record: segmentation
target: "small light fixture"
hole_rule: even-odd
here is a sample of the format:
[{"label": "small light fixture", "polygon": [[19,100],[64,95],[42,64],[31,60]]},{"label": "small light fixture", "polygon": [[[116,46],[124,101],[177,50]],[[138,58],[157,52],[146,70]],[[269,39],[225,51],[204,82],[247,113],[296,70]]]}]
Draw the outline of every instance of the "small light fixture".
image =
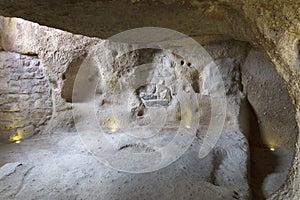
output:
[{"label": "small light fixture", "polygon": [[110,129],[111,132],[115,132],[119,129],[118,120],[116,117],[112,116],[112,117],[107,118],[107,124]]},{"label": "small light fixture", "polygon": [[190,109],[185,109],[183,114],[183,118],[185,126],[187,129],[190,129],[193,121],[193,117],[192,113]]},{"label": "small light fixture", "polygon": [[18,140],[14,143],[18,144],[22,141]]},{"label": "small light fixture", "polygon": [[117,124],[116,119],[115,119],[111,122],[110,127],[111,125],[111,132],[116,132],[118,129],[118,122]]},{"label": "small light fixture", "polygon": [[275,148],[271,147],[270,149],[271,151],[275,151]]}]

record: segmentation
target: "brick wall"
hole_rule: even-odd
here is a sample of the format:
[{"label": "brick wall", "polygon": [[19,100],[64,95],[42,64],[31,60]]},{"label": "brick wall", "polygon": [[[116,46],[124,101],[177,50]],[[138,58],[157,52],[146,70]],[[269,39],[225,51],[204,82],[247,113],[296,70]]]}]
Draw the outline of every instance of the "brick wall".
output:
[{"label": "brick wall", "polygon": [[52,116],[52,101],[49,83],[44,73],[44,67],[40,60],[35,56],[28,56],[15,53],[0,51],[0,142],[19,140],[30,136],[43,130]]}]

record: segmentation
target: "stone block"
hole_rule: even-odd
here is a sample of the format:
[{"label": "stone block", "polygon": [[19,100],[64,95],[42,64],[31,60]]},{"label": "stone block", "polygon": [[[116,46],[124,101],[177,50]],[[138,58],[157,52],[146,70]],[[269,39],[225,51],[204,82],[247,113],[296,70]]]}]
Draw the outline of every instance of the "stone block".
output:
[{"label": "stone block", "polygon": [[42,94],[38,93],[34,93],[33,95],[32,93],[30,97],[35,100],[42,98]]},{"label": "stone block", "polygon": [[14,104],[10,104],[10,109],[7,111],[12,112],[17,112],[21,110],[20,107],[19,103],[12,103]]},{"label": "stone block", "polygon": [[19,74],[10,74],[10,80],[12,80],[16,81],[20,79],[21,75]]},{"label": "stone block", "polygon": [[13,103],[11,104],[5,104],[0,106],[0,111],[9,112],[15,112],[20,111],[19,104],[17,103]]},{"label": "stone block", "polygon": [[25,71],[26,72],[30,73],[33,72],[37,72],[38,70],[38,68],[37,67],[27,66],[29,67],[24,67]]},{"label": "stone block", "polygon": [[31,92],[36,93],[42,93],[47,92],[47,88],[46,87],[42,85],[37,85],[39,86],[34,86],[31,91]]},{"label": "stone block", "polygon": [[34,104],[34,108],[43,108],[45,103],[43,99],[39,99],[37,100],[36,100]]},{"label": "stone block", "polygon": [[26,94],[16,94],[19,98],[21,101],[26,101],[30,99],[30,95]]},{"label": "stone block", "polygon": [[24,139],[29,137],[33,135],[34,133],[34,129],[33,125],[30,125],[22,128],[18,128],[17,131],[17,135],[21,138],[19,139]]},{"label": "stone block", "polygon": [[19,86],[20,87],[21,86],[21,82],[17,80],[10,80],[9,83],[9,87]]},{"label": "stone block", "polygon": [[48,108],[52,108],[53,105],[51,100],[47,100],[45,103],[45,107]]},{"label": "stone block", "polygon": [[46,114],[44,110],[36,110],[32,112],[30,116],[32,119],[38,119],[43,118]]},{"label": "stone block", "polygon": [[16,68],[12,70],[12,73],[18,74],[22,75],[24,73],[24,69],[22,68]]},{"label": "stone block", "polygon": [[20,128],[26,126],[28,126],[30,123],[30,119],[28,118],[18,121],[15,121],[13,122],[14,128]]},{"label": "stone block", "polygon": [[0,91],[3,90],[8,90],[9,88],[9,79],[6,77],[0,77]]},{"label": "stone block", "polygon": [[33,86],[44,85],[46,86],[46,81],[43,79],[34,79],[33,78],[32,83]]},{"label": "stone block", "polygon": [[39,66],[40,65],[40,61],[38,60],[34,60],[33,63],[34,66]]},{"label": "stone block", "polygon": [[20,111],[24,112],[25,110],[29,109],[29,105],[30,106],[33,104],[27,101],[23,101],[19,103],[18,102],[18,106],[20,110]]},{"label": "stone block", "polygon": [[28,66],[26,67],[30,66],[30,61],[26,60],[24,62],[24,66]]},{"label": "stone block", "polygon": [[5,69],[1,69],[0,77],[5,78],[9,77],[11,73],[10,74],[10,69],[8,68],[3,68]]},{"label": "stone block", "polygon": [[16,128],[14,124],[12,122],[8,121],[1,121],[0,124],[0,130],[11,130]]},{"label": "stone block", "polygon": [[20,87],[18,86],[12,86],[14,87],[10,87],[8,91],[7,89],[8,92],[5,93],[19,93],[20,91]]},{"label": "stone block", "polygon": [[33,79],[35,77],[35,73],[33,72],[28,72],[24,73],[21,77],[23,79]]},{"label": "stone block", "polygon": [[39,70],[35,72],[35,78],[39,78],[37,79],[41,78],[44,78],[45,76],[44,72],[41,70]]},{"label": "stone block", "polygon": [[150,100],[142,100],[144,104],[148,107],[157,106],[168,106],[169,102],[170,101],[158,99],[152,99]]},{"label": "stone block", "polygon": [[4,96],[0,96],[0,105],[2,105],[6,103],[7,101],[5,97]]},{"label": "stone block", "polygon": [[22,80],[20,83],[21,87],[20,89],[20,93],[30,93],[32,89],[32,81],[30,80]]},{"label": "stone block", "polygon": [[12,120],[17,122],[18,121],[25,121],[23,120],[28,119],[28,115],[24,115],[26,114],[22,112],[23,113],[19,112],[14,112],[16,113],[7,113],[10,114],[10,117]]},{"label": "stone block", "polygon": [[19,101],[21,99],[16,95],[7,95],[6,101],[8,102],[6,103],[14,103]]}]

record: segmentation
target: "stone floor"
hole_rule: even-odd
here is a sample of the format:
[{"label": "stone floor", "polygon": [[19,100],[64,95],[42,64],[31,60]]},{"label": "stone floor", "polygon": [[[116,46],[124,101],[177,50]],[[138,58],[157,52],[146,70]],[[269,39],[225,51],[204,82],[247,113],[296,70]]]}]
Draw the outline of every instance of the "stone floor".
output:
[{"label": "stone floor", "polygon": [[0,199],[90,199],[198,199],[240,199],[237,193],[209,183],[211,176],[207,171],[210,157],[201,160],[197,158],[199,145],[196,140],[188,151],[178,160],[167,167],[154,172],[142,174],[133,174],[116,171],[107,167],[102,164],[84,148],[77,133],[66,132],[64,133],[54,133],[50,135],[43,135],[37,136],[19,143],[2,144],[0,148],[1,153],[0,160]]},{"label": "stone floor", "polygon": [[[83,146],[77,133],[73,132],[59,132],[47,135],[38,135],[30,139],[25,140],[18,143],[0,144],[0,200],[21,199],[50,199],[146,199],[217,199],[244,199],[238,193],[210,183],[212,178],[209,170],[212,157],[209,155],[205,158],[201,160],[198,158],[199,142],[195,140],[188,151],[178,160],[165,168],[154,172],[141,174],[134,174],[117,171],[107,167],[101,163],[90,153]],[[266,178],[263,184],[267,184],[266,189],[264,192],[266,194],[277,187],[276,182],[280,179],[285,178],[286,173],[284,165],[289,161],[284,160],[284,152],[279,150],[275,150],[274,154],[281,154],[280,159],[277,159],[277,168],[272,171],[273,173],[265,176]],[[260,168],[270,168],[269,157],[262,155],[263,159],[259,161],[252,161],[254,163],[261,162]]]}]

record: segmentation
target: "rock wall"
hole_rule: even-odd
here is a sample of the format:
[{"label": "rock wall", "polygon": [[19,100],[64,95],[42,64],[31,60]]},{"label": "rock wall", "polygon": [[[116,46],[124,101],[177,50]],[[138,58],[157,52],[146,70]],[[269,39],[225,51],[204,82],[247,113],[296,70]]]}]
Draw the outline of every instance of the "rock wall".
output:
[{"label": "rock wall", "polygon": [[[205,181],[234,192],[242,199],[248,199],[250,192],[247,178],[249,155],[249,150],[247,140],[239,125],[240,103],[244,97],[242,93],[240,67],[247,53],[248,45],[242,42],[229,41],[205,46],[209,51],[218,65],[207,65],[201,56],[186,55],[182,57],[164,50],[159,51],[147,50],[142,51],[136,50],[119,57],[113,66],[109,62],[114,55],[121,55],[129,46],[125,44],[110,44],[107,49],[97,48],[94,56],[100,60],[96,65],[89,56],[83,61],[74,85],[75,91],[78,95],[73,96],[73,115],[76,121],[77,129],[85,145],[94,155],[105,154],[99,152],[99,144],[102,150],[102,145],[93,141],[101,141],[97,137],[100,133],[93,126],[99,126],[93,120],[91,105],[97,109],[97,121],[101,126],[104,135],[111,145],[115,147],[112,151],[111,157],[121,152],[159,152],[160,148],[170,142],[180,126],[189,129],[199,123],[199,127],[197,131],[197,142],[203,142],[210,124],[216,117],[211,115],[210,107],[215,106],[220,114],[227,107],[226,118],[221,130],[222,134],[216,148],[204,159],[198,162],[209,165],[206,159],[211,158],[213,163],[213,167],[207,166],[205,170],[210,171],[211,178],[206,178]],[[72,81],[74,71],[68,68],[65,73],[66,80]],[[99,93],[95,95],[95,101],[91,95],[95,90],[97,79],[101,81]],[[148,140],[144,140],[139,137],[146,136],[158,130],[160,132]],[[226,97],[221,94],[223,81],[225,82]],[[202,169],[196,176],[207,176],[206,172]],[[117,163],[127,163],[127,159],[119,158]],[[222,77],[216,76],[217,70],[221,71]],[[199,104],[199,108],[195,109],[193,104]],[[137,136],[129,137],[123,132]],[[139,164],[133,164],[134,168],[138,169]],[[219,101],[218,105],[212,105],[214,101]],[[78,65],[68,65],[76,69]],[[146,67],[141,64],[152,63]],[[199,116],[200,112],[201,118],[198,123]]]},{"label": "rock wall", "polygon": [[253,48],[250,52],[241,68],[243,84],[244,90],[257,118],[260,133],[257,139],[262,141],[267,147],[293,149],[297,133],[297,129],[295,117],[295,111],[294,109],[286,88],[281,78],[276,71],[274,67],[261,52]]},{"label": "rock wall", "polygon": [[26,138],[44,130],[52,115],[52,100],[49,82],[44,73],[44,67],[40,59],[35,56],[30,56],[14,53],[1,51],[0,54],[0,112],[0,141],[15,141]]},{"label": "rock wall", "polygon": [[[142,11],[142,15],[151,11],[148,25],[175,28],[179,30],[192,30],[188,34],[193,36],[200,41],[233,39],[247,41],[252,45],[258,47],[274,65],[278,73],[282,77],[296,109],[296,118],[299,130],[300,115],[299,56],[299,51],[297,47],[300,37],[299,14],[299,3],[292,1],[254,1],[192,1],[186,1],[185,5],[178,5],[169,9],[169,3],[175,5],[176,1],[157,1],[157,7],[147,7],[147,12]],[[92,43],[101,43],[104,49],[108,49],[107,42],[66,33],[44,27],[18,19],[0,18],[0,32],[1,48],[7,51],[12,51],[24,54],[39,54],[48,68],[50,84],[53,89],[54,110],[53,114],[58,126],[69,122],[68,113],[70,107],[61,96],[61,90],[63,83],[62,75],[74,58],[79,57]],[[79,33],[101,37],[103,32],[107,30],[106,25],[100,26],[90,13],[94,13],[86,8],[88,17],[80,16],[78,10],[70,11],[70,13],[59,13],[55,16],[58,7],[62,8],[61,4],[46,4],[46,8],[53,9],[40,9],[40,5],[34,6],[36,1],[30,1],[31,5],[27,6],[28,2],[20,8],[15,8],[7,2],[3,2],[3,15],[18,16],[35,16],[39,18],[29,18],[37,21],[41,19],[54,20],[40,22],[55,26],[55,22],[64,22],[61,18],[69,15],[73,23],[60,24],[56,26]],[[289,172],[289,177],[283,186],[272,195],[271,199],[299,199],[300,190],[299,161],[299,149],[300,139],[298,135],[296,142],[293,164]],[[115,28],[116,23],[120,25],[125,25],[124,29],[116,28],[118,32],[132,27],[145,26],[145,20],[138,14],[134,16],[130,15],[132,19],[143,19],[133,23],[129,27],[127,23],[120,23],[116,20],[111,23],[111,28]],[[73,18],[77,16],[81,19],[91,20],[98,25],[89,25],[90,29],[83,28],[90,23],[86,21],[79,23]],[[109,6],[105,8],[100,5],[101,9],[114,8],[124,8],[114,5],[117,1],[108,1]],[[25,11],[26,6],[30,12],[34,8],[39,9],[38,16]],[[129,4],[131,9],[130,13],[134,13],[139,4]],[[161,17],[161,14],[166,14],[164,23],[155,23],[163,21],[153,16]],[[166,22],[173,18],[175,22],[169,27]],[[106,32],[106,36],[117,32],[113,30]],[[42,10],[51,12],[43,16]],[[164,11],[156,9],[158,7],[165,7]],[[92,5],[91,9],[95,9],[95,4],[89,1]],[[83,8],[84,3],[79,2],[79,7]],[[171,11],[172,15],[167,15],[165,11]],[[74,8],[73,3],[68,2],[68,5]],[[181,23],[177,23],[183,19],[188,20]],[[171,17],[176,13],[179,18]],[[100,21],[106,18],[101,16]],[[182,23],[184,27],[178,28]],[[200,17],[195,13],[201,13]],[[96,30],[95,26],[102,30]],[[121,15],[119,19],[124,20]],[[190,23],[190,27],[185,26]],[[123,1],[122,5],[127,3]],[[116,11],[117,14],[122,12]]]}]

